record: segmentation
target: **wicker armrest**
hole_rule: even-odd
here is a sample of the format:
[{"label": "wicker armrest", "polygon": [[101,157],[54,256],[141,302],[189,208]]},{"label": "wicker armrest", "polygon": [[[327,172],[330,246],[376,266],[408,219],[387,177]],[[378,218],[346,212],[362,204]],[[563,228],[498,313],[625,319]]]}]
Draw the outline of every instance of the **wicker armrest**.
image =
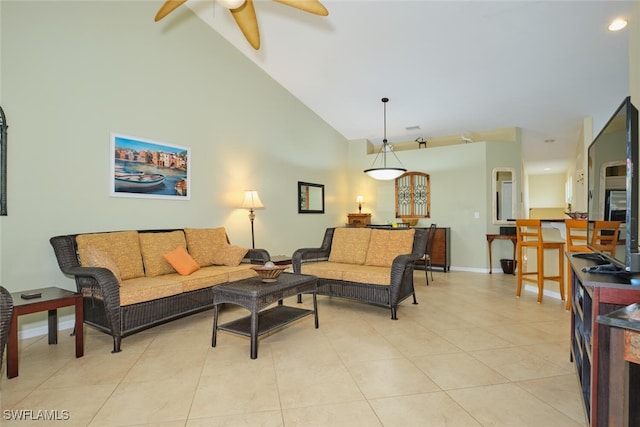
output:
[{"label": "wicker armrest", "polygon": [[302,263],[309,260],[317,261],[322,260],[327,260],[329,256],[329,251],[325,249],[321,248],[302,248],[295,251],[292,257],[292,262],[293,268],[295,273],[300,273]]},{"label": "wicker armrest", "polygon": [[109,307],[120,308],[120,299],[119,284],[113,272],[106,268],[98,267],[83,267],[79,266],[65,269],[65,273],[73,275],[78,286],[78,290],[84,294],[84,288],[98,288],[101,295],[95,295],[95,291],[92,291],[92,297],[101,297]]}]

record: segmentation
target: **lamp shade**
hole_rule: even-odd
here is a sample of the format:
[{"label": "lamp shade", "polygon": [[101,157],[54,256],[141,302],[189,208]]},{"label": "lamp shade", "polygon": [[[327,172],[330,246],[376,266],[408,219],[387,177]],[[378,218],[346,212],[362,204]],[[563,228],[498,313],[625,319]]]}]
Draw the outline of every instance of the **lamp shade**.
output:
[{"label": "lamp shade", "polygon": [[261,201],[258,194],[256,190],[247,190],[244,195],[244,199],[240,207],[243,208],[253,209],[256,208],[263,208],[264,206]]},{"label": "lamp shade", "polygon": [[401,168],[374,168],[363,171],[368,175],[373,178],[379,180],[391,180],[395,179],[404,174],[408,170]]},{"label": "lamp shade", "polygon": [[356,198],[356,203],[363,203],[363,197],[362,195],[358,195]]}]

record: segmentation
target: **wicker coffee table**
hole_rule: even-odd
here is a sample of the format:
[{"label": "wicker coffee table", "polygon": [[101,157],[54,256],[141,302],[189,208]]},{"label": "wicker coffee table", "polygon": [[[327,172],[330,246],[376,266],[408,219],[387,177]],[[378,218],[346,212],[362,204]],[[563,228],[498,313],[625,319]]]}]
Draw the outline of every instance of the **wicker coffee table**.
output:
[{"label": "wicker coffee table", "polygon": [[[212,347],[216,346],[217,333],[218,329],[251,337],[250,355],[252,360],[257,358],[258,342],[258,336],[262,335],[306,316],[314,314],[316,330],[319,326],[317,310],[317,276],[289,273],[281,273],[276,282],[270,283],[263,283],[260,277],[254,277],[213,287],[214,316],[213,321]],[[220,325],[218,323],[219,305],[223,303],[239,305],[250,311],[249,316]],[[313,310],[284,306],[282,300],[287,297],[299,295],[305,293],[311,293],[313,297]],[[276,302],[279,302],[275,307],[260,311]]]}]

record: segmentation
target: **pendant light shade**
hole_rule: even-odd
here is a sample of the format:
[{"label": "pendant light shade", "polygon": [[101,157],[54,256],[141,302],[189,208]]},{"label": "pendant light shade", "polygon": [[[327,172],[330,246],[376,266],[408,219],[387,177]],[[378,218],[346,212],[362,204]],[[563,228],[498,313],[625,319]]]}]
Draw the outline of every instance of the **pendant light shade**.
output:
[{"label": "pendant light shade", "polygon": [[[365,173],[371,177],[378,180],[391,180],[399,177],[407,171],[403,166],[398,158],[392,150],[392,146],[388,142],[386,136],[386,103],[390,100],[386,97],[382,99],[384,110],[384,134],[382,147],[376,156],[372,164],[371,168],[364,170]],[[399,164],[399,167],[393,167],[387,166],[387,153],[390,152]],[[375,167],[379,158],[380,158],[379,167]]]}]

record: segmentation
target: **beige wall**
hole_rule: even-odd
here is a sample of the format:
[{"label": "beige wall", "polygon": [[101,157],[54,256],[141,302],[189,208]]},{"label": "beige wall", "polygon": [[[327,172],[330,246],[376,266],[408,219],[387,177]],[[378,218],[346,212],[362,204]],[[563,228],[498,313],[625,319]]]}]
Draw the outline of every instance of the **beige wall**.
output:
[{"label": "beige wall", "polygon": [[565,174],[550,174],[546,175],[529,175],[529,209],[540,208],[558,208],[562,209],[566,206],[565,193]]}]

